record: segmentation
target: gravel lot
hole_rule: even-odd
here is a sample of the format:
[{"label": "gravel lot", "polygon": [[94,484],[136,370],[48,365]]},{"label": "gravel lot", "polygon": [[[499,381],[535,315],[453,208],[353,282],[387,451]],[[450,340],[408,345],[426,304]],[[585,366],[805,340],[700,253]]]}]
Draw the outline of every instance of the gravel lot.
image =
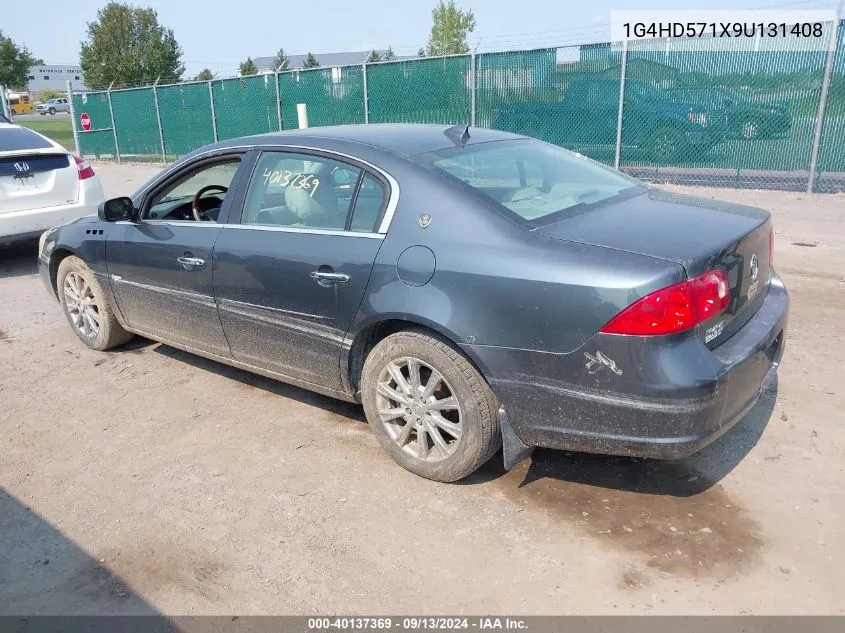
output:
[{"label": "gravel lot", "polygon": [[[497,458],[462,485],[434,484],[398,468],[370,435],[360,409],[142,340],[106,354],[90,351],[77,340],[35,274],[33,243],[0,251],[0,613],[303,613],[625,614],[630,613],[845,613],[845,391],[841,359],[845,356],[845,197],[746,191],[684,190],[766,207],[776,215],[776,264],[792,294],[791,323],[779,381],[737,428],[694,458],[669,463],[540,451],[514,471],[505,474]],[[153,166],[96,165],[108,195],[128,194],[155,172]]]}]

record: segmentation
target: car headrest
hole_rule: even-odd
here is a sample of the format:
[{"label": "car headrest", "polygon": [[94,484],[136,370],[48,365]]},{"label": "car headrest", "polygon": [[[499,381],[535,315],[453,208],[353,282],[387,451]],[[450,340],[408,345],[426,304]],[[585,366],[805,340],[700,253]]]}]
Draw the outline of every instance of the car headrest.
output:
[{"label": "car headrest", "polygon": [[332,227],[338,226],[338,205],[332,176],[327,169],[321,169],[317,172],[307,172],[303,174],[303,178],[309,177],[309,183],[315,179],[320,181],[315,190],[313,184],[307,189],[296,187],[288,187],[285,191],[285,202],[288,210],[298,217],[303,224],[317,227],[321,226]]}]

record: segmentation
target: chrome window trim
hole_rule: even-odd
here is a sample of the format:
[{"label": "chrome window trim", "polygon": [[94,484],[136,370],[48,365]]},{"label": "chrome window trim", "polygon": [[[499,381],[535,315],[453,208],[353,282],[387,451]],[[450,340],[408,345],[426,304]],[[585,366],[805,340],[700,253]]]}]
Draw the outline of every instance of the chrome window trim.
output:
[{"label": "chrome window trim", "polygon": [[166,226],[170,225],[175,226],[191,226],[199,228],[215,228],[219,229],[227,225],[215,222],[174,220],[152,219],[143,219],[136,221],[131,221],[123,220],[115,222],[115,224],[128,225],[143,225]]},{"label": "chrome window trim", "polygon": [[348,231],[340,229],[323,229],[300,227],[290,227],[250,224],[222,224],[224,230],[234,229],[241,230],[251,230],[294,233],[322,235],[330,235],[384,240],[385,235],[381,233],[353,231]]},{"label": "chrome window trim", "polygon": [[[390,189],[388,199],[383,218],[377,230],[371,235],[383,235],[387,233],[391,224],[397,208],[400,194],[400,188],[396,179],[389,173],[383,169],[359,157],[329,149],[303,145],[293,145],[283,144],[275,145],[269,144],[265,145],[255,145],[233,146],[222,148],[214,148],[196,155],[191,160],[193,161],[209,154],[239,150],[264,152],[305,150],[315,152],[319,152],[343,158],[355,162],[359,163],[382,175],[387,180]],[[167,177],[167,170],[160,177],[148,183],[133,196],[133,200],[144,195],[150,189],[156,186]],[[225,226],[234,226],[230,224]]]}]

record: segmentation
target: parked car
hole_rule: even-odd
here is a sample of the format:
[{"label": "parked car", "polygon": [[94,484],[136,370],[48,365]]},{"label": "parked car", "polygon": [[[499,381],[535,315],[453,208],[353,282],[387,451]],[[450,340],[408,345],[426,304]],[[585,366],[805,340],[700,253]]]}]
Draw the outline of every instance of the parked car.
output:
[{"label": "parked car", "polygon": [[788,309],[787,291],[772,267],[772,225],[767,211],[661,191],[551,144],[494,130],[415,125],[373,125],[314,128],[235,139],[204,147],[176,162],[131,196],[105,201],[97,217],[79,220],[42,235],[38,259],[42,279],[82,343],[98,351],[114,347],[139,334],[183,350],[363,406],[372,431],[389,454],[412,473],[440,481],[455,481],[472,473],[504,445],[504,463],[510,468],[536,447],[667,458],[690,455],[725,432],[751,408],[776,373],[783,349]]},{"label": "parked car", "polygon": [[91,166],[87,161],[71,153],[50,139],[26,128],[6,122],[0,116],[0,244],[38,236],[47,229],[87,215],[96,215],[98,206],[104,199],[102,187]]},{"label": "parked car", "polygon": [[686,87],[667,91],[673,100],[684,102],[694,101],[724,108],[727,120],[727,137],[733,139],[742,139],[746,140],[786,138],[791,134],[792,120],[788,102],[780,101],[776,103],[751,99],[736,91],[719,88]]},{"label": "parked car", "polygon": [[70,106],[68,98],[54,98],[36,106],[36,111],[43,116],[48,115],[46,114],[54,115],[58,112],[70,112]]},{"label": "parked car", "polygon": [[[566,89],[560,101],[520,102],[501,106],[493,110],[492,128],[533,136],[574,150],[613,149],[616,143],[620,84],[618,80],[591,78],[573,80]],[[643,150],[649,158],[663,162],[674,162],[705,153],[725,138],[726,117],[723,105],[692,100],[669,100],[661,90],[641,81],[628,81],[625,86],[622,137],[623,148]]]}]

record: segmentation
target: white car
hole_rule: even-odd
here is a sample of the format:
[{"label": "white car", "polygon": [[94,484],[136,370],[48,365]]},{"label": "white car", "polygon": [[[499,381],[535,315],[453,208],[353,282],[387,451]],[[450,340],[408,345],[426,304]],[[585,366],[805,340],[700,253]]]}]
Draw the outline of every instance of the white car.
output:
[{"label": "white car", "polygon": [[55,142],[29,129],[10,123],[0,114],[0,245],[40,235],[43,231],[87,215],[96,215],[99,203],[104,200],[103,189],[91,166],[86,160],[72,154]]}]

